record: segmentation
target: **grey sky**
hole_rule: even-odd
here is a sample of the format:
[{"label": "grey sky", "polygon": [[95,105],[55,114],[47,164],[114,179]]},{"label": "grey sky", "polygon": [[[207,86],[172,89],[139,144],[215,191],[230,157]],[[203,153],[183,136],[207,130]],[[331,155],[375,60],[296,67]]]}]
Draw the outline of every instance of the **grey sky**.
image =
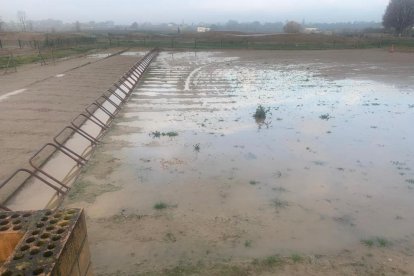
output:
[{"label": "grey sky", "polygon": [[0,16],[5,20],[16,20],[17,11],[22,10],[26,12],[28,18],[34,20],[51,18],[60,19],[66,22],[81,21],[102,21],[111,20],[123,24],[129,24],[135,21],[139,22],[181,22],[192,23],[205,22],[209,23],[224,22],[230,19],[241,21],[253,21],[270,22],[292,20],[312,22],[374,21],[380,21],[389,0],[287,0],[283,1],[275,0],[148,0],[144,1],[140,0],[55,0],[0,0]]}]

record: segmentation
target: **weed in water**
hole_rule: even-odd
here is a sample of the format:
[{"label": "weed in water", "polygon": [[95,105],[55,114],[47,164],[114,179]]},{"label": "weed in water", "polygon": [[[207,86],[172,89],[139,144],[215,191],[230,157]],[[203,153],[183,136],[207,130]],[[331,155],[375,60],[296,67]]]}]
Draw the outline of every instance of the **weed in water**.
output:
[{"label": "weed in water", "polygon": [[178,132],[173,131],[167,132],[162,132],[162,133],[159,131],[154,131],[156,132],[151,132],[150,135],[151,136],[154,138],[160,138],[162,136],[174,137],[178,136]]},{"label": "weed in water", "polygon": [[410,184],[413,184],[414,186],[414,179],[407,179],[406,182]]},{"label": "weed in water", "polygon": [[278,192],[287,192],[287,190],[285,188],[281,187],[273,187],[272,190]]},{"label": "weed in water", "polygon": [[153,132],[150,134],[153,138],[160,138],[161,136],[161,132],[157,131]]},{"label": "weed in water", "polygon": [[294,253],[296,254],[293,254],[291,255],[291,259],[294,263],[298,263],[303,261],[303,257],[301,255]]},{"label": "weed in water", "polygon": [[169,242],[176,242],[177,240],[174,234],[173,234],[169,232],[165,235],[164,240],[164,241]]},{"label": "weed in water", "polygon": [[194,145],[193,146],[194,151],[199,152],[200,152],[200,148],[201,150],[200,145],[199,143]]},{"label": "weed in water", "polygon": [[171,137],[175,137],[178,136],[178,132],[173,131],[169,131],[171,132],[163,133],[163,137],[165,133],[165,136]]},{"label": "weed in water", "polygon": [[168,208],[168,205],[167,204],[162,202],[159,202],[157,203],[152,207],[157,210],[162,210]]},{"label": "weed in water", "polygon": [[281,199],[275,198],[277,199],[273,199],[272,202],[272,206],[278,209],[280,208],[284,208],[288,206],[289,205],[287,201],[279,200]]},{"label": "weed in water", "polygon": [[252,116],[258,121],[263,121],[266,119],[267,113],[268,115],[270,108],[266,109],[261,105],[259,105],[256,110],[255,114]]},{"label": "weed in water", "polygon": [[331,116],[328,114],[322,114],[324,115],[320,115],[319,118],[323,120],[327,120],[331,119]]}]

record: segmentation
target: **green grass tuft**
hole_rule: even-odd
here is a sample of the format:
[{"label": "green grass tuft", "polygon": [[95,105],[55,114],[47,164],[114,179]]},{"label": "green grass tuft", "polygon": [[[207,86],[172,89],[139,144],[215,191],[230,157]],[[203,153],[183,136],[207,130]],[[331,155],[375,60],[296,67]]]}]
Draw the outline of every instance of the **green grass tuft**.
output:
[{"label": "green grass tuft", "polygon": [[162,210],[168,208],[168,205],[167,204],[162,202],[159,202],[157,203],[152,207],[157,210]]},{"label": "green grass tuft", "polygon": [[301,255],[294,253],[296,254],[292,254],[290,258],[291,258],[291,259],[294,263],[298,263],[303,261],[303,257]]},{"label": "green grass tuft", "polygon": [[324,115],[320,115],[319,118],[323,120],[328,120],[332,118],[329,114],[322,114]]}]

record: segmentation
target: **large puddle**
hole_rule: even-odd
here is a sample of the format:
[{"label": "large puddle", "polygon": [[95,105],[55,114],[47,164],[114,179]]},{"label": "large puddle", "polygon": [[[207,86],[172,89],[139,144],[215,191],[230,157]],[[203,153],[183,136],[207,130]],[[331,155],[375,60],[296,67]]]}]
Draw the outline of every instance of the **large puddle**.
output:
[{"label": "large puddle", "polygon": [[[163,52],[153,63],[127,105],[123,117],[108,135],[111,142],[100,149],[95,165],[81,179],[89,185],[109,185],[115,189],[99,191],[85,202],[91,223],[92,246],[97,263],[103,267],[112,263],[127,264],[131,259],[140,260],[145,267],[169,265],[183,261],[213,260],[231,258],[254,258],[271,254],[295,252],[314,253],[337,250],[371,237],[383,237],[390,240],[412,240],[414,235],[414,159],[413,128],[414,108],[413,87],[402,88],[368,80],[334,80],[322,78],[312,64],[292,65],[254,62],[212,52],[184,53]],[[266,120],[256,120],[253,116],[259,104],[265,108]],[[111,156],[110,162],[98,161],[101,156]],[[106,248],[114,248],[116,254],[107,253]],[[119,225],[119,215],[125,219]]]}]

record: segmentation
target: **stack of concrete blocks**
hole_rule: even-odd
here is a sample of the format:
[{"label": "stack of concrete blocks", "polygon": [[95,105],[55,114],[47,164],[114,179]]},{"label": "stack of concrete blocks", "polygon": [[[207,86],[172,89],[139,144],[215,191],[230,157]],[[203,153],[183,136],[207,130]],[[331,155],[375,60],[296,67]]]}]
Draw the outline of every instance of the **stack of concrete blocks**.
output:
[{"label": "stack of concrete blocks", "polygon": [[63,276],[88,276],[93,275],[91,264],[84,212],[80,209],[69,209],[67,210],[59,210],[53,211],[47,210],[23,212],[0,212],[0,276],[8,276],[44,275]]}]

